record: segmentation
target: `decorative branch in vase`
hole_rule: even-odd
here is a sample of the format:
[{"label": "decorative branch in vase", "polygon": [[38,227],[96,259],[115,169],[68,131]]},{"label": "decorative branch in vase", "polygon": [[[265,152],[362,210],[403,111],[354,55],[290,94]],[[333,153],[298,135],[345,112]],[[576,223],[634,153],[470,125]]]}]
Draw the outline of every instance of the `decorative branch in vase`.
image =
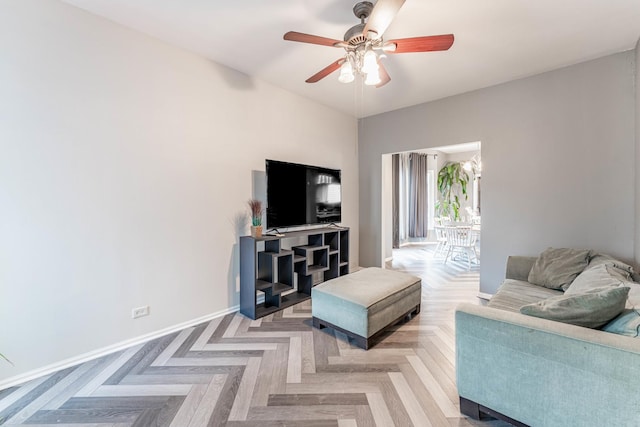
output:
[{"label": "decorative branch in vase", "polygon": [[248,201],[249,209],[250,207],[251,225],[251,237],[257,238],[262,236],[262,216],[264,211],[262,207],[262,202],[256,199],[252,199]]}]

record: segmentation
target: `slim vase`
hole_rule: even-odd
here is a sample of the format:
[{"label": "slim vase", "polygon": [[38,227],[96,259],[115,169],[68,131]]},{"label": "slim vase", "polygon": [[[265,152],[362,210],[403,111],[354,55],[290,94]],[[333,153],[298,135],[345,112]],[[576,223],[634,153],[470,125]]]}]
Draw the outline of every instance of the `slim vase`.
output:
[{"label": "slim vase", "polygon": [[251,236],[255,238],[260,238],[262,235],[262,226],[260,225],[258,226],[251,226]]}]

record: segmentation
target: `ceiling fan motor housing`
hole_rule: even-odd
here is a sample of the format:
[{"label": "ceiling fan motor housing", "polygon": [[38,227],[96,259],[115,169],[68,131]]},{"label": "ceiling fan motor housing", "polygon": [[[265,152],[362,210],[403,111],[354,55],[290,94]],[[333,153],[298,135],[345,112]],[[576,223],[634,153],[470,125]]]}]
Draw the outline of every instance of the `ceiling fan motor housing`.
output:
[{"label": "ceiling fan motor housing", "polygon": [[353,46],[356,46],[366,41],[368,39],[364,36],[363,32],[365,25],[363,22],[352,27],[345,33],[344,37],[344,41],[348,43]]},{"label": "ceiling fan motor housing", "polygon": [[367,37],[363,33],[365,26],[365,21],[370,15],[374,7],[372,3],[368,1],[364,1],[354,4],[353,11],[354,15],[361,20],[361,23],[350,28],[344,35],[344,41],[353,46],[357,46],[367,41]]}]

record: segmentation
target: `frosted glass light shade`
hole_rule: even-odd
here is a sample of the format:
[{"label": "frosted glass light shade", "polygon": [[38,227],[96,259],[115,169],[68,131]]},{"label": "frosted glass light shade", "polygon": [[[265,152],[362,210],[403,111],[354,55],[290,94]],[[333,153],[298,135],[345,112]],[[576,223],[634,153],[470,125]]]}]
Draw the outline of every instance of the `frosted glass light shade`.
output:
[{"label": "frosted glass light shade", "polygon": [[350,62],[351,61],[346,60],[341,66],[340,70],[340,74],[338,80],[342,83],[349,83],[353,81],[354,79],[353,68]]},{"label": "frosted glass light shade", "polygon": [[363,60],[361,71],[368,74],[375,70],[377,72],[378,69],[377,56],[373,50],[367,50],[364,55]]},{"label": "frosted glass light shade", "polygon": [[378,69],[376,69],[366,74],[365,85],[376,85],[381,82],[381,80],[379,74]]}]

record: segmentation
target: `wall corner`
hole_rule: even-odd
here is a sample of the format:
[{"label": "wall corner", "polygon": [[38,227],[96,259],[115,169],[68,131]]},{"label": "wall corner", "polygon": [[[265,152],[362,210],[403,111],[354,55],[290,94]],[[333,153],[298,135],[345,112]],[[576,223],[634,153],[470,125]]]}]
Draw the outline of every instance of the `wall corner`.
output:
[{"label": "wall corner", "polygon": [[638,72],[640,59],[640,38],[636,44],[635,50],[634,73],[634,85],[635,107],[635,172],[635,209],[634,240],[634,256],[636,265],[640,266],[640,73]]}]

